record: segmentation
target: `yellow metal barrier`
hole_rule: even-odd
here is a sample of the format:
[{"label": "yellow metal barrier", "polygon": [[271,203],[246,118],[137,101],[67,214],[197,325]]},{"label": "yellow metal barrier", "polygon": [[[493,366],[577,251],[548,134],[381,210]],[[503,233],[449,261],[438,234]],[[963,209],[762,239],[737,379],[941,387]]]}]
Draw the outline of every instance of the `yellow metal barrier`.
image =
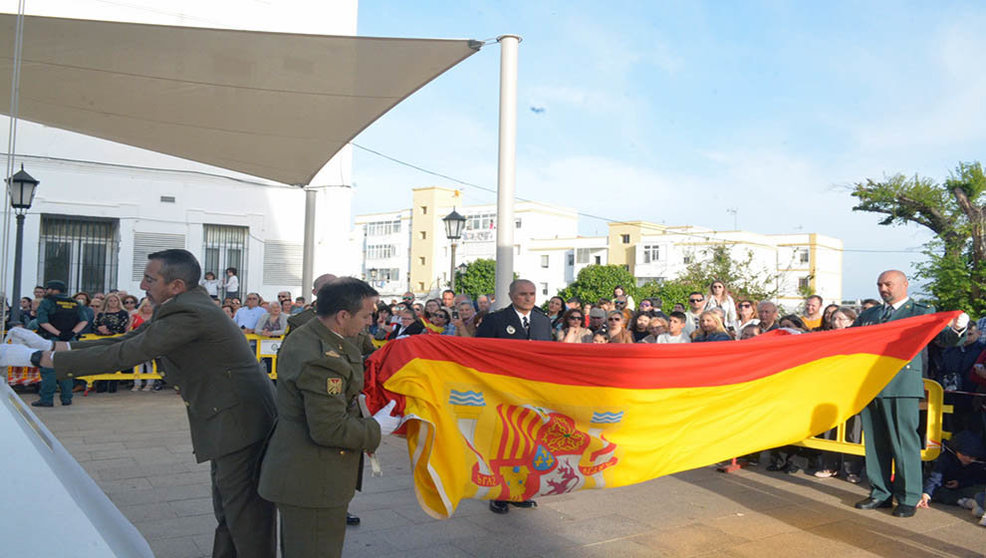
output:
[{"label": "yellow metal barrier", "polygon": [[245,337],[255,351],[256,357],[260,363],[267,359],[270,363],[270,369],[268,373],[269,377],[273,380],[277,379],[277,355],[284,336],[272,337],[267,337],[254,334],[246,334]]},{"label": "yellow metal barrier", "polygon": [[[942,447],[942,440],[950,435],[942,431],[942,418],[943,412],[952,412],[952,407],[943,405],[943,387],[933,380],[925,379],[924,386],[926,397],[921,403],[921,409],[926,411],[925,447],[922,451],[921,456],[923,461],[932,461],[940,455]],[[794,445],[825,451],[862,456],[866,455],[862,439],[859,443],[850,442],[845,439],[847,429],[846,422],[837,426],[835,439],[831,440],[817,437],[808,438]]]}]

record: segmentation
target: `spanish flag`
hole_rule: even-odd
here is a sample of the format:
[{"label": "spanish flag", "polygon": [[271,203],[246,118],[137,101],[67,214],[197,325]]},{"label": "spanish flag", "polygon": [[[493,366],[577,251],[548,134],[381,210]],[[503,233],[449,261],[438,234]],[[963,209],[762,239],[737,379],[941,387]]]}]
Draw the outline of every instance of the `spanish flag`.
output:
[{"label": "spanish flag", "polygon": [[374,411],[393,398],[407,421],[404,426],[417,495],[423,509],[435,518],[450,518],[462,497],[517,501],[583,489],[625,486],[761,450],[793,443],[826,431],[861,410],[957,313],[927,315],[873,326],[799,335],[766,336],[743,341],[673,345],[580,344],[422,335],[390,342],[368,359],[366,389],[369,405]]}]

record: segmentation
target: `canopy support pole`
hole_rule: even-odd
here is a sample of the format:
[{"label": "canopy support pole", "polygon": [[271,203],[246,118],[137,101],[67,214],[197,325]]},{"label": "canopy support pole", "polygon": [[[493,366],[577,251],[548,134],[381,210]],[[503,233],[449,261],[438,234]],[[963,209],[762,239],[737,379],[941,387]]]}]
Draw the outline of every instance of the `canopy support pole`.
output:
[{"label": "canopy support pole", "polygon": [[501,48],[500,84],[498,172],[496,262],[495,285],[495,308],[503,308],[509,304],[509,285],[513,281],[514,267],[514,203],[516,172],[517,96],[518,45],[521,39],[518,35],[504,35],[497,38]]},{"label": "canopy support pole", "polygon": [[[313,274],[314,266],[315,225],[316,207],[316,190],[310,187],[304,189],[305,193],[305,211],[304,234],[302,278],[301,294],[309,300],[308,289],[313,288],[314,278]],[[314,301],[314,297],[310,298]]]}]

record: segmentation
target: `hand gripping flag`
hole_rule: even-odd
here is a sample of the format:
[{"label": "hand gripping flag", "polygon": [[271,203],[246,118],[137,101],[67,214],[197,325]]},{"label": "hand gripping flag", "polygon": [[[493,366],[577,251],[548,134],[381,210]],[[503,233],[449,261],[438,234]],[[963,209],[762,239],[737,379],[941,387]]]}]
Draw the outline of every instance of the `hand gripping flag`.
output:
[{"label": "hand gripping flag", "polygon": [[769,336],[742,341],[673,345],[579,344],[421,335],[391,342],[368,359],[366,391],[372,412],[396,398],[398,411],[409,419],[404,425],[417,495],[422,508],[433,517],[449,518],[462,498],[494,499],[515,501],[585,489],[623,486],[801,440],[830,429],[861,410],[957,313],[922,316],[878,325],[802,335]]}]

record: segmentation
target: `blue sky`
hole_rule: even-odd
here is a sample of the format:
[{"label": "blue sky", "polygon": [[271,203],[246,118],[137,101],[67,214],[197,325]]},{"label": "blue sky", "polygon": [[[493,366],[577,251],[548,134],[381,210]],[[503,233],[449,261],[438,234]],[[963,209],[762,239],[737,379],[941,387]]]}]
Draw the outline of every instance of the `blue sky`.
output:
[{"label": "blue sky", "polygon": [[[881,227],[875,214],[853,213],[848,188],[854,182],[898,172],[944,179],[959,161],[982,160],[986,138],[986,76],[980,60],[986,49],[986,5],[974,2],[907,3],[791,2],[363,2],[359,6],[359,35],[488,39],[507,33],[523,36],[520,50],[517,196],[566,206],[611,219],[699,225],[721,230],[733,229],[733,208],[740,228],[762,233],[815,232],[841,238],[844,243],[844,297],[874,297],[876,276],[887,267],[909,268],[929,234],[917,227]],[[499,47],[493,43],[415,94],[357,137],[356,143],[422,167],[496,189]],[[493,194],[421,173],[357,149],[354,153],[355,214],[410,206],[410,188],[432,185],[461,187],[467,203],[492,203]],[[606,221],[582,218],[581,234],[606,234]]]}]

